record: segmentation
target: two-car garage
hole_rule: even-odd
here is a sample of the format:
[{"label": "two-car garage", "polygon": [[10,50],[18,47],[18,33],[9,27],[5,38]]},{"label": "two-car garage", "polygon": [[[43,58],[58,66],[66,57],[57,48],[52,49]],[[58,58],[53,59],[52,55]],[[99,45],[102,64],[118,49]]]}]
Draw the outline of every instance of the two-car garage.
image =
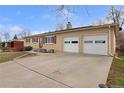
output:
[{"label": "two-car garage", "polygon": [[[79,50],[83,50],[80,52],[83,52],[85,54],[94,54],[103,55],[107,55],[108,51],[108,46],[107,35],[105,34],[101,35],[85,35],[81,37],[82,40],[79,39],[79,37],[68,37],[64,38],[64,52],[73,52],[77,53],[81,51]],[[82,46],[79,45],[82,44]]]}]

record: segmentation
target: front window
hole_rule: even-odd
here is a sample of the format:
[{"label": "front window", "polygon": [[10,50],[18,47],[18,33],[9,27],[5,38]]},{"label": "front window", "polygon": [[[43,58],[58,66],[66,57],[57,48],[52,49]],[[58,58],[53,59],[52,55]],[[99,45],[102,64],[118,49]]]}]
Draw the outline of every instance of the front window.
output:
[{"label": "front window", "polygon": [[65,41],[66,42],[63,42],[67,44],[71,42],[69,41]]},{"label": "front window", "polygon": [[33,39],[32,37],[32,42],[38,42],[38,37],[34,37]]},{"label": "front window", "polygon": [[96,43],[105,43],[105,40],[98,40],[96,41],[94,42]]},{"label": "front window", "polygon": [[93,41],[84,41],[84,43],[93,43]]},{"label": "front window", "polygon": [[54,43],[53,38],[53,36],[48,36],[47,38],[47,42],[48,44],[53,43]]},{"label": "front window", "polygon": [[78,41],[72,41],[72,43],[78,43]]}]

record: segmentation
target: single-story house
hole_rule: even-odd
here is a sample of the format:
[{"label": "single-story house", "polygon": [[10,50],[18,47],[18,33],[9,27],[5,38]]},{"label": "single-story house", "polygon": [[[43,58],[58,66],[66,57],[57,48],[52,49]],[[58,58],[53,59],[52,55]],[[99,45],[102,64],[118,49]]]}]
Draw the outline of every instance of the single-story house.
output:
[{"label": "single-story house", "polygon": [[54,49],[55,51],[64,52],[72,52],[77,53],[92,54],[105,55],[109,55],[113,56],[115,54],[116,48],[116,39],[118,35],[119,29],[119,25],[117,24],[109,24],[94,26],[88,26],[82,27],[72,28],[72,26],[70,22],[69,21],[65,30],[61,30],[57,31],[44,33],[30,36],[24,38],[24,46],[32,46],[34,48]]}]

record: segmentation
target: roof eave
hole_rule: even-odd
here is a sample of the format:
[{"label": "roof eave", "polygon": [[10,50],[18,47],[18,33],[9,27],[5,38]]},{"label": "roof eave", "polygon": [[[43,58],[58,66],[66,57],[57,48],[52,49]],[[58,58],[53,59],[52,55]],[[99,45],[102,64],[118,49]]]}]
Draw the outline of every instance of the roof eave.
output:
[{"label": "roof eave", "polygon": [[112,27],[113,25],[115,27],[115,31],[116,37],[118,36],[119,26],[118,24],[107,24],[103,25],[93,26],[82,27],[74,28],[70,29],[60,30],[52,32],[48,32],[40,34],[30,36],[26,37],[23,38],[37,37],[41,36],[39,37],[43,36],[55,34],[59,34],[64,33],[74,32],[78,30],[88,30],[93,29],[102,28],[110,26]]}]

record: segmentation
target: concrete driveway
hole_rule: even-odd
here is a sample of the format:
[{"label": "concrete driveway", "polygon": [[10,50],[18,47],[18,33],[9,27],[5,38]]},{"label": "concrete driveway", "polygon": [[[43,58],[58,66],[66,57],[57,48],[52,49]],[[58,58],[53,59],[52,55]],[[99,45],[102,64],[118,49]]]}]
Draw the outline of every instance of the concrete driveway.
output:
[{"label": "concrete driveway", "polygon": [[98,84],[106,82],[107,78],[111,63],[113,58],[111,57],[104,56],[86,55],[81,54],[63,53],[57,53],[51,54],[46,53],[42,53],[38,55],[39,56],[25,58],[12,61],[0,64],[0,87],[23,87],[21,88],[30,87],[36,87],[57,88],[57,87],[64,88],[73,87],[71,88],[92,87],[98,87]]}]

